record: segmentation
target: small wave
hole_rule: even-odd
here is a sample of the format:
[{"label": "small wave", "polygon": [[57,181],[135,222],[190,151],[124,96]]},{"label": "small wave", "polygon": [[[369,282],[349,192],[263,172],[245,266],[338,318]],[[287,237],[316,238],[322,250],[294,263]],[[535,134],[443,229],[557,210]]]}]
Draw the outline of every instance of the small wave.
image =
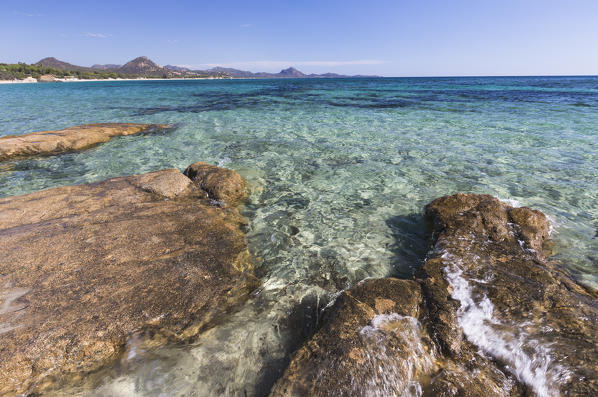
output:
[{"label": "small wave", "polygon": [[560,222],[557,221],[556,217],[552,215],[546,214],[546,217],[549,223],[549,236],[552,236],[554,232],[555,233],[557,232],[557,228],[560,226]]},{"label": "small wave", "polygon": [[499,201],[506,203],[512,207],[517,208],[525,206],[518,200],[516,199],[510,199],[512,198],[505,199],[498,197]]},{"label": "small wave", "polygon": [[228,157],[223,157],[217,161],[217,166],[221,167],[225,167],[227,164],[231,163],[231,159]]}]

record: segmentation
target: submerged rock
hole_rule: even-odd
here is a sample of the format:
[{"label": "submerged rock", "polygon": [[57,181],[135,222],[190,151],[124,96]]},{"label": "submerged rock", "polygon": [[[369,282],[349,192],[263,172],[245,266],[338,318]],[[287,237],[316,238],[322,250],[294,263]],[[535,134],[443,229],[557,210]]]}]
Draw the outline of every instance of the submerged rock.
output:
[{"label": "submerged rock", "polygon": [[87,185],[59,187],[21,196],[0,199],[0,359],[0,395],[40,393],[67,382],[75,382],[121,358],[129,338],[140,338],[148,345],[162,344],[166,341],[189,341],[245,299],[258,282],[247,270],[251,265],[245,235],[240,229],[245,222],[235,207],[221,208],[211,205],[198,185],[176,170],[165,170],[146,174],[112,179]]},{"label": "submerged rock", "polygon": [[99,124],[90,124],[71,127],[61,130],[36,132],[20,135],[10,135],[0,137],[0,161],[4,161],[24,157],[55,154],[72,151],[82,150],[107,141],[116,136],[131,135],[150,130],[170,128],[166,125],[156,124],[114,123],[103,123]]},{"label": "submerged rock", "polygon": [[598,302],[596,293],[577,284],[557,264],[546,261],[543,248],[548,238],[550,225],[543,213],[527,208],[513,208],[488,195],[458,194],[437,199],[426,207],[426,216],[431,223],[433,245],[423,266],[412,280],[381,279],[363,282],[341,294],[327,315],[325,323],[307,343],[297,351],[285,373],[272,390],[272,396],[331,395],[354,396],[420,395],[439,396],[579,396],[598,395]]}]

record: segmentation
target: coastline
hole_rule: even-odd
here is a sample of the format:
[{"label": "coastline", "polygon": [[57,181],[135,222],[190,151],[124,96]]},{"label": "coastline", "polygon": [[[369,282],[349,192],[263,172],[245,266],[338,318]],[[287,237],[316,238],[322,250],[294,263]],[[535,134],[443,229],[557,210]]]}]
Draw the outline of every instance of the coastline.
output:
[{"label": "coastline", "polygon": [[[126,79],[120,78],[98,79],[63,79],[57,78],[53,81],[43,81],[45,82],[23,79],[25,80],[0,80],[0,84],[18,84],[41,83],[64,82],[68,83],[79,82],[98,82],[121,81],[172,81],[195,80],[259,80],[280,79],[280,80],[291,79],[348,79],[346,80],[362,78],[360,77],[348,76],[350,77],[303,77],[299,78],[291,77],[286,78],[266,77],[208,77],[186,78],[130,78]],[[385,77],[376,76],[371,78],[381,79]]]},{"label": "coastline", "polygon": [[[195,78],[133,78],[127,79],[119,78],[97,79],[68,79],[54,78],[56,80],[51,82],[63,82],[67,83],[80,82],[93,82],[116,81],[141,81],[148,80],[152,81],[179,80],[224,80],[232,78],[210,77],[199,77]],[[42,83],[49,83],[47,82],[41,82],[35,79],[24,79],[22,80],[0,80],[0,84],[19,84]]]}]

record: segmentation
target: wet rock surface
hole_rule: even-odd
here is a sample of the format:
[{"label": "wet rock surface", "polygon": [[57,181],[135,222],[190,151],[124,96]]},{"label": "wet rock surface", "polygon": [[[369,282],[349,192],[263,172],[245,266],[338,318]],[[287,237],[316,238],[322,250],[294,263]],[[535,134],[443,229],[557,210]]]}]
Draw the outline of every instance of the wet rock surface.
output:
[{"label": "wet rock surface", "polygon": [[[341,294],[323,320],[323,325],[309,341],[297,351],[285,373],[272,389],[272,396],[385,395],[407,392],[411,380],[423,372],[412,362],[418,362],[423,369],[433,364],[430,358],[433,353],[429,349],[432,343],[418,342],[421,329],[417,319],[421,312],[422,298],[419,284],[411,280],[380,279],[363,282]],[[415,349],[405,349],[412,342],[420,345]],[[393,376],[404,370],[399,380]]]},{"label": "wet rock surface", "polygon": [[598,304],[596,292],[579,285],[555,263],[546,260],[543,248],[547,241],[550,225],[548,219],[539,211],[527,208],[513,208],[490,196],[461,194],[438,199],[427,205],[426,214],[434,225],[434,247],[419,274],[430,310],[431,328],[443,350],[452,357],[460,357],[465,345],[456,331],[462,331],[463,338],[483,351],[516,377],[532,393],[549,396],[562,395],[579,396],[598,395]]},{"label": "wet rock surface", "polygon": [[431,248],[424,264],[413,280],[382,279],[364,282],[341,294],[326,316],[326,322],[306,344],[297,351],[285,373],[272,390],[272,396],[336,395],[513,396],[581,396],[598,395],[598,302],[596,292],[578,284],[556,264],[546,260],[545,250],[551,226],[543,213],[529,208],[513,208],[488,195],[458,194],[437,199],[425,207],[431,230]]},{"label": "wet rock surface", "polygon": [[0,137],[0,161],[4,161],[24,157],[50,155],[73,151],[82,150],[107,141],[116,136],[132,135],[137,133],[170,128],[168,125],[156,124],[114,123],[101,123],[97,124],[89,124],[71,127],[61,130],[36,132],[20,135],[10,135]]},{"label": "wet rock surface", "polygon": [[[189,341],[218,321],[220,316],[236,307],[259,282],[250,274],[251,263],[245,236],[241,229],[245,222],[235,207],[221,208],[210,204],[205,191],[177,170],[165,170],[146,174],[112,179],[87,185],[59,187],[21,196],[0,199],[0,360],[0,395],[12,395],[44,392],[67,382],[75,382],[121,358],[128,340],[135,338],[152,347],[170,341]],[[233,171],[218,169],[224,182]]]},{"label": "wet rock surface", "polygon": [[248,188],[247,184],[240,175],[233,171],[220,168],[216,166],[201,162],[196,162],[188,167],[183,173],[195,183],[203,190],[206,191],[209,198],[221,206],[236,205],[246,197],[248,193]]}]

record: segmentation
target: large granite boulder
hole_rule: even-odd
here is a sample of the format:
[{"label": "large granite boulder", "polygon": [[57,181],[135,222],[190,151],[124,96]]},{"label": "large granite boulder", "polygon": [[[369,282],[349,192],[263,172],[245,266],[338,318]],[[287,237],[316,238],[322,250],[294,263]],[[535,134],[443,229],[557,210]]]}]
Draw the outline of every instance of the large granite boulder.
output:
[{"label": "large granite boulder", "polygon": [[[75,382],[119,359],[132,337],[151,347],[170,341],[189,341],[219,320],[222,315],[244,300],[258,282],[249,271],[251,263],[243,228],[245,222],[235,207],[222,208],[210,204],[205,191],[177,170],[164,170],[141,175],[117,178],[87,185],[59,187],[21,196],[0,199],[0,361],[0,395],[33,394],[44,392],[67,382]],[[227,176],[241,177],[229,170],[217,169],[225,182]]]},{"label": "large granite boulder", "polygon": [[542,212],[526,208],[513,208],[488,195],[458,194],[437,199],[425,208],[431,228],[432,247],[423,266],[412,280],[383,279],[363,282],[342,293],[326,316],[326,322],[306,344],[297,351],[285,373],[272,390],[272,396],[334,395],[343,396],[534,396],[598,396],[598,304],[596,292],[577,284],[557,264],[547,261],[543,250],[549,235],[550,224]]},{"label": "large granite boulder", "polygon": [[24,157],[57,154],[72,151],[82,150],[107,141],[116,136],[132,135],[137,133],[169,128],[169,125],[155,124],[115,123],[103,123],[99,124],[90,124],[71,127],[61,130],[36,132],[20,135],[9,135],[0,137],[0,161],[4,161]]}]

